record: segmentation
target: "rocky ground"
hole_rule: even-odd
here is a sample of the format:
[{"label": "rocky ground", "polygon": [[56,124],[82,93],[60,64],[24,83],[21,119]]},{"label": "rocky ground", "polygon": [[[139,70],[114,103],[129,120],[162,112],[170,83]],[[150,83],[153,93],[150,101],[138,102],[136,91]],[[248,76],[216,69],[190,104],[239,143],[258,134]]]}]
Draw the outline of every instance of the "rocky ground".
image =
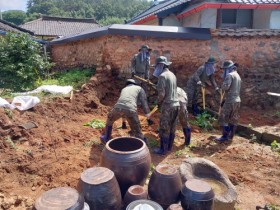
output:
[{"label": "rocky ground", "polygon": [[[112,79],[100,79],[97,75],[79,91],[75,91],[73,101],[63,97],[52,97],[44,98],[36,107],[24,112],[14,110],[10,113],[1,108],[0,113],[0,209],[32,209],[34,202],[42,193],[55,187],[68,186],[76,188],[82,172],[89,167],[98,166],[103,146],[100,142],[99,137],[102,131],[101,129],[95,129],[83,125],[95,118],[106,122],[106,115],[119,96],[119,91],[124,83],[118,82],[112,85]],[[160,163],[169,163],[179,166],[184,158],[203,157],[217,164],[227,175],[236,188],[238,195],[236,209],[245,210],[255,210],[257,206],[263,206],[268,203],[280,206],[280,155],[271,150],[271,146],[259,144],[252,139],[248,139],[238,136],[231,142],[224,144],[215,143],[214,138],[220,134],[220,130],[205,131],[193,125],[192,148],[186,148],[182,145],[184,140],[180,125],[176,132],[175,145],[172,152],[165,156],[159,156],[152,154],[152,161],[155,166]],[[275,111],[258,111],[243,107],[240,121],[245,124],[250,124],[254,127],[266,126],[266,129],[280,129],[280,118],[275,115]],[[143,131],[149,140],[148,145],[151,150],[158,142],[158,136],[157,132],[159,112],[152,117],[155,123],[152,127],[147,125],[143,115],[139,116],[143,121]],[[114,123],[113,137],[127,135],[129,129],[124,130],[120,129],[121,121]],[[36,123],[37,128],[25,129],[18,126],[32,121]]]}]

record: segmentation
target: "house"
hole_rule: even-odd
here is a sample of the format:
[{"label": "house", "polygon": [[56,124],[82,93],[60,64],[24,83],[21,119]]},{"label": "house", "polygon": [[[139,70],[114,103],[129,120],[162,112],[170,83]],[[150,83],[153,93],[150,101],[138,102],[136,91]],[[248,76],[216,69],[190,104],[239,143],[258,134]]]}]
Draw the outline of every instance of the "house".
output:
[{"label": "house", "polygon": [[33,35],[33,32],[30,31],[15,25],[6,21],[0,19],[0,35],[4,35],[8,32],[21,33],[30,33],[28,34]]},{"label": "house", "polygon": [[98,28],[101,26],[94,20],[96,19],[78,19],[74,18],[56,17],[41,15],[40,18],[33,21],[28,22],[20,26],[23,28],[31,31],[35,34],[34,35],[43,39],[48,40],[59,37],[61,37],[78,34],[82,32],[96,28]]},{"label": "house", "polygon": [[214,28],[212,29],[221,28],[229,28],[268,29],[280,29],[280,0],[165,0],[159,2],[155,0],[153,5],[145,11],[139,14],[127,22],[127,24],[146,25],[180,26],[187,27]]}]

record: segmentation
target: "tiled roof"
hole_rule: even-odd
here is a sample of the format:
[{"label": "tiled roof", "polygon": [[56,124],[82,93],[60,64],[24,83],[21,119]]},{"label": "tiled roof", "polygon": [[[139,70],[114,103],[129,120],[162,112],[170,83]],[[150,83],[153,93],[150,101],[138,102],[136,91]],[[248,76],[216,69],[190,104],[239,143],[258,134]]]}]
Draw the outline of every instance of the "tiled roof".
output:
[{"label": "tiled roof", "polygon": [[246,37],[265,36],[270,37],[273,36],[280,36],[280,29],[248,29],[244,28],[238,29],[228,29],[224,28],[226,29],[212,29],[211,32],[212,36],[231,37]]},{"label": "tiled roof", "polygon": [[156,14],[172,8],[178,6],[182,4],[191,1],[189,0],[165,0],[160,2],[156,5],[154,5],[149,8],[143,12],[138,15],[134,17],[126,23],[130,24],[134,24],[133,23],[143,19],[152,15],[156,15]]},{"label": "tiled roof", "polygon": [[100,27],[100,25],[98,25],[94,19],[80,19],[68,18],[58,17],[42,16],[42,17],[36,20],[29,22],[26,23],[20,26],[28,30],[33,31],[35,35],[46,36],[64,36],[78,34],[84,31],[95,28]]},{"label": "tiled roof", "polygon": [[[0,29],[1,31],[10,32],[22,33],[23,32],[28,33],[32,35],[34,34],[30,31],[15,25],[6,21],[0,19]],[[3,35],[3,32],[2,33]]]},{"label": "tiled roof", "polygon": [[280,4],[280,0],[228,0],[228,2],[233,3],[249,4]]}]

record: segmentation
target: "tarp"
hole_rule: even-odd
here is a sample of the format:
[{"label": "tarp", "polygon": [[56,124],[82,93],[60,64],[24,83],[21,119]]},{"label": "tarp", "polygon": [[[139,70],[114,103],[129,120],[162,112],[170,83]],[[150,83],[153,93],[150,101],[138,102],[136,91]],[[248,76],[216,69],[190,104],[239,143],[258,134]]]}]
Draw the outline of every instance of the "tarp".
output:
[{"label": "tarp", "polygon": [[71,86],[66,86],[50,85],[44,85],[42,86],[41,86],[34,90],[26,92],[18,93],[15,94],[20,95],[27,95],[32,94],[39,93],[43,91],[44,92],[48,92],[54,94],[66,94],[70,93],[73,89],[73,87]]},{"label": "tarp", "polygon": [[0,107],[12,109],[16,109],[16,108],[22,111],[25,110],[27,110],[33,107],[40,102],[40,99],[38,97],[30,96],[16,96],[13,100],[11,104],[7,101],[4,99],[0,97]]}]

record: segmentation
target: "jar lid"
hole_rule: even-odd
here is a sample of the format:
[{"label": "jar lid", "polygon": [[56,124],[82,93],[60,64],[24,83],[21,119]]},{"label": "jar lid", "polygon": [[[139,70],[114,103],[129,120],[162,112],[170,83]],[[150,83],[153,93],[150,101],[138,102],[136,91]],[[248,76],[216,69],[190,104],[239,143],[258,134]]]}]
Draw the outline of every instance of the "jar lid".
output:
[{"label": "jar lid", "polygon": [[81,175],[81,180],[85,183],[95,185],[97,185],[108,182],[109,181],[114,177],[114,173],[110,169],[103,167],[93,167],[85,170]]},{"label": "jar lid", "polygon": [[207,182],[197,179],[191,179],[187,181],[186,181],[181,191],[183,195],[193,200],[198,201],[205,201],[213,199],[215,195],[211,187]]},{"label": "jar lid", "polygon": [[42,194],[35,202],[35,207],[37,210],[41,210],[62,209],[76,209],[73,207],[79,207],[83,208],[84,204],[84,200],[83,200],[82,196],[80,196],[77,190],[69,187],[59,187],[50,190]]}]

